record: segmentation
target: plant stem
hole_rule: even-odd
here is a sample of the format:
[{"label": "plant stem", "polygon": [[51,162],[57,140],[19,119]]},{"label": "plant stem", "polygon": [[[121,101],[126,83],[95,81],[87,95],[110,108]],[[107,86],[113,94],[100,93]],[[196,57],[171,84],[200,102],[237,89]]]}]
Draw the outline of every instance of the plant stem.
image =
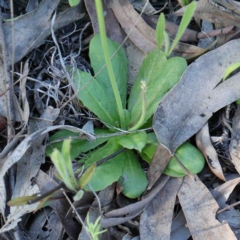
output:
[{"label": "plant stem", "polygon": [[107,68],[110,80],[114,94],[117,105],[119,117],[120,117],[120,125],[122,129],[126,129],[125,119],[124,112],[121,99],[115,77],[111,61],[108,49],[107,42],[106,32],[104,18],[103,13],[103,9],[101,0],[95,0],[96,7],[98,20],[100,35],[103,50]]},{"label": "plant stem", "polygon": [[142,111],[141,116],[139,120],[132,128],[128,129],[128,131],[134,131],[140,128],[144,122],[146,113],[146,87],[147,89],[146,84],[146,83],[143,79],[141,82],[142,96]]}]

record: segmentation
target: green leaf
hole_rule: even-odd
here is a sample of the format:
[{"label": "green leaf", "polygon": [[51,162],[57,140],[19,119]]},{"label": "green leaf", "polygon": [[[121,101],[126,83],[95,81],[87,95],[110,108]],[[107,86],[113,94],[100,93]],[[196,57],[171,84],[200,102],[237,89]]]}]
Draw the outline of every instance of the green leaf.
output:
[{"label": "green leaf", "polygon": [[76,190],[75,188],[75,184],[69,176],[68,168],[67,168],[65,160],[63,157],[62,153],[61,153],[56,149],[54,149],[54,150],[50,156],[52,161],[58,172],[60,176],[64,183],[67,187],[68,188],[74,191]]},{"label": "green leaf", "polygon": [[[93,38],[90,43],[90,48],[89,55],[91,60],[91,64],[94,71],[96,75],[96,78],[94,78],[88,73],[77,70],[74,73],[74,78],[75,88],[78,93],[78,97],[86,107],[99,117],[103,121],[109,124],[114,126],[119,127],[120,123],[120,119],[117,105],[116,101],[110,80],[106,67],[104,67],[105,63],[104,55],[103,51],[101,47],[101,41],[100,37],[97,33]],[[127,61],[125,53],[123,49],[119,48],[119,44],[109,39],[107,39],[108,48],[110,56],[113,56],[111,60],[114,71],[115,76],[118,89],[122,103],[122,108],[126,108],[127,74]]]},{"label": "green leaf", "polygon": [[229,65],[225,71],[224,78],[223,76],[223,81],[226,80],[229,75],[234,71],[240,67],[240,62],[236,62],[238,63],[231,64],[230,67]]},{"label": "green leaf", "polygon": [[165,23],[165,17],[163,13],[161,13],[157,24],[156,31],[156,37],[158,48],[161,49],[162,47],[163,39],[164,39]]},{"label": "green leaf", "polygon": [[93,164],[87,169],[85,173],[83,173],[79,180],[78,184],[80,189],[82,189],[88,184],[92,177],[96,169],[96,163]]},{"label": "green leaf", "polygon": [[81,0],[68,0],[70,6],[73,7],[79,4]]},{"label": "green leaf", "polygon": [[194,1],[188,5],[185,12],[183,16],[179,27],[178,30],[177,34],[175,38],[167,55],[168,56],[169,56],[179,41],[187,27],[190,22],[196,8],[196,2]]},{"label": "green leaf", "polygon": [[71,139],[68,139],[64,140],[62,147],[62,153],[65,164],[66,170],[67,168],[68,176],[69,177],[71,182],[75,185],[76,184],[76,180],[75,179],[72,165],[72,161],[70,157],[71,143]]},{"label": "green leaf", "polygon": [[27,205],[28,203],[28,201],[33,200],[38,196],[24,196],[22,197],[15,198],[7,202],[7,205],[10,206],[16,206]]},{"label": "green leaf", "polygon": [[84,195],[84,191],[82,190],[81,190],[77,191],[77,192],[73,197],[73,199],[75,202],[80,200],[83,196]]},{"label": "green leaf", "polygon": [[[70,158],[74,159],[80,155],[80,154],[88,151],[95,148],[101,144],[107,141],[110,137],[106,137],[102,138],[98,138],[94,141],[90,141],[86,139],[72,139],[71,145]],[[51,142],[62,138],[69,138],[78,136],[78,133],[71,132],[71,131],[64,130],[56,133],[50,137],[49,141],[50,141],[50,145],[48,145],[46,149],[46,153],[49,157],[53,151],[53,149],[57,149],[60,151],[62,148],[63,141],[52,143]],[[111,132],[107,129],[94,129],[95,134],[107,134]]]},{"label": "green leaf", "polygon": [[[123,108],[126,108],[127,81],[128,72],[126,55],[122,47],[119,48],[119,44],[109,39],[107,39],[109,53],[112,58],[111,60],[115,75],[115,77],[120,95],[122,100]],[[96,34],[93,38],[90,43],[90,47],[89,56],[91,61],[91,65],[93,69],[95,74],[97,74],[101,68],[105,65],[104,53],[101,47],[101,42],[100,35]],[[110,106],[112,104],[113,92],[110,82],[107,69],[105,66],[101,71],[96,77],[98,82],[100,83],[106,93],[101,97],[105,96],[107,102]]]},{"label": "green leaf", "polygon": [[[112,184],[114,182],[118,181],[118,180],[122,174],[123,165],[124,165],[123,157],[122,153],[121,153],[97,167],[92,178],[91,179],[89,183],[94,190],[97,191],[101,190]],[[118,144],[116,140],[110,139],[104,146],[96,150],[92,153],[90,154],[89,158],[86,162],[86,166],[88,166],[95,162],[96,162],[114,153],[120,149],[121,148],[123,148]],[[90,190],[88,186],[87,185],[84,189],[89,191]]]},{"label": "green leaf", "polygon": [[134,133],[122,136],[119,138],[118,143],[125,148],[130,149],[135,149],[141,152],[142,148],[146,145],[147,137],[147,135],[145,131],[141,131],[143,132]]},{"label": "green leaf", "polygon": [[[109,124],[114,126],[118,125],[120,121],[118,115],[116,102],[113,94],[108,94],[105,88],[111,89],[110,85],[106,87],[97,79],[93,78],[89,73],[78,70],[77,69],[74,73],[75,90],[78,91],[78,97],[82,102],[83,104],[103,121]],[[84,86],[84,88],[80,87]]]},{"label": "green leaf", "polygon": [[[185,143],[180,146],[176,151],[176,155],[178,158],[187,169],[190,173],[195,174],[199,173],[203,168],[205,163],[205,159],[202,153],[195,147],[186,141]],[[164,172],[166,174],[173,177],[182,177],[186,175],[186,173],[173,157],[172,157],[169,162]]]},{"label": "green leaf", "polygon": [[158,143],[158,141],[155,133],[153,131],[152,133],[148,133],[147,136],[147,143],[142,150],[141,153],[139,153],[144,160],[149,163],[150,163],[155,153]]},{"label": "green leaf", "polygon": [[145,172],[142,169],[134,152],[130,150],[127,150],[123,152],[124,158],[124,166],[122,175],[120,179],[119,180],[120,185],[124,187],[122,193],[129,198],[136,198],[142,194],[146,189],[148,182]]},{"label": "green leaf", "polygon": [[142,66],[138,75],[131,90],[128,106],[128,110],[131,112],[131,116],[130,127],[134,126],[138,121],[141,115],[142,99],[140,84],[142,79],[146,79],[146,109],[145,120],[143,124],[151,117],[156,110],[159,103],[163,97],[180,79],[183,73],[187,66],[186,61],[182,58],[178,57],[174,57],[167,60],[165,55],[162,51],[158,49],[150,52],[144,60]]}]

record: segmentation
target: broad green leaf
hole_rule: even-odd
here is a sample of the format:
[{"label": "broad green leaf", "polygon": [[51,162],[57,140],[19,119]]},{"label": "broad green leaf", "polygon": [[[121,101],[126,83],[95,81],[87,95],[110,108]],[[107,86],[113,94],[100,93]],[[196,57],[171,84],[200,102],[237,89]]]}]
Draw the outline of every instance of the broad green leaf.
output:
[{"label": "broad green leaf", "polygon": [[[71,159],[74,159],[80,155],[80,154],[88,151],[107,141],[110,137],[105,137],[103,138],[97,138],[96,141],[90,141],[86,139],[73,139],[72,138],[70,155]],[[70,131],[64,130],[56,133],[50,137],[49,142],[50,140],[50,144],[46,149],[46,153],[49,157],[53,150],[53,149],[57,149],[60,151],[62,148],[63,141],[52,143],[51,142],[59,139],[66,138],[70,137],[69,138],[78,136],[77,132],[76,134]],[[111,132],[107,129],[94,129],[94,131],[96,135],[101,134],[107,134]]]},{"label": "broad green leaf", "polygon": [[86,173],[83,173],[79,180],[78,185],[80,189],[82,189],[88,184],[92,177],[96,169],[96,163],[92,164],[85,172]]},{"label": "broad green leaf", "polygon": [[196,8],[196,2],[194,1],[188,5],[185,12],[183,16],[179,27],[178,30],[177,34],[175,38],[167,55],[168,56],[169,56],[179,41],[187,27],[190,22]]},{"label": "broad green leaf", "polygon": [[10,206],[16,206],[27,205],[28,203],[28,201],[33,200],[38,196],[24,196],[22,197],[15,198],[7,202],[7,205]]},{"label": "broad green leaf", "polygon": [[162,47],[163,39],[164,39],[165,23],[165,17],[163,13],[161,13],[157,24],[156,31],[156,37],[158,48],[161,49]]},{"label": "broad green leaf", "polygon": [[135,149],[139,151],[140,153],[142,150],[142,149],[146,144],[147,139],[147,135],[145,131],[141,131],[143,132],[134,133],[126,135],[119,137],[118,143],[125,148],[130,149]]},{"label": "broad green leaf", "polygon": [[133,151],[129,150],[127,150],[123,152],[124,158],[124,166],[122,175],[120,179],[119,180],[120,185],[124,187],[122,193],[129,198],[136,198],[142,194],[146,189],[148,182],[146,175],[146,174],[142,169],[140,164],[136,156]]},{"label": "broad green leaf", "polygon": [[[96,168],[94,174],[89,183],[94,190],[97,191],[101,190],[105,188],[114,182],[118,181],[118,180],[122,174],[122,172],[124,164],[123,153],[121,153],[111,159],[105,162]],[[96,150],[91,154],[90,154],[89,158],[86,162],[86,166],[88,166],[93,163],[98,161],[114,153],[119,150],[121,146],[117,144],[117,141],[111,140],[109,140],[104,146]],[[90,190],[88,186],[87,186],[83,189],[87,190]]]},{"label": "broad green leaf", "polygon": [[108,91],[105,89],[111,90],[111,86],[109,84],[107,87],[97,79],[93,78],[89,73],[78,70],[74,71],[74,77],[75,89],[78,93],[78,97],[82,102],[83,104],[103,121],[111,125],[118,126],[120,121],[118,115],[116,102],[113,94],[108,94]]},{"label": "broad green leaf", "polygon": [[[75,90],[78,91],[78,97],[86,107],[94,113],[103,121],[109,124],[114,126],[119,127],[120,123],[116,101],[110,80],[107,70],[105,66],[105,60],[103,50],[101,46],[101,42],[100,35],[96,34],[93,38],[90,43],[90,49],[89,54],[91,62],[92,67],[96,75],[96,78],[94,78],[88,73],[77,70],[74,72],[74,76]],[[117,85],[119,93],[121,98],[122,104],[122,108],[125,109],[126,102],[127,72],[127,61],[126,56],[123,49],[119,48],[119,44],[109,39],[107,39],[108,48],[110,56],[113,56],[111,61],[113,67]]]},{"label": "broad green leaf", "polygon": [[154,132],[150,133],[148,133],[147,136],[147,143],[139,154],[140,154],[143,159],[149,163],[150,163],[155,153],[158,143],[157,137],[156,136]]},{"label": "broad green leaf", "polygon": [[131,111],[131,118],[130,127],[134,126],[138,121],[141,115],[142,99],[140,83],[143,78],[146,82],[147,87],[146,92],[146,113],[145,120],[143,124],[151,117],[156,110],[159,103],[163,97],[180,79],[183,73],[187,66],[186,61],[182,58],[178,57],[174,57],[168,60],[166,58],[165,54],[160,50],[152,50],[147,56],[144,60],[141,68],[136,80],[135,81],[130,94],[128,106],[129,111]]},{"label": "broad green leaf", "polygon": [[68,0],[70,6],[73,7],[79,4],[81,0]]},{"label": "broad green leaf", "polygon": [[[110,82],[107,69],[106,67],[102,68],[105,64],[104,54],[101,45],[102,47],[100,36],[99,34],[96,34],[91,41],[90,44],[89,56],[91,61],[91,65],[93,69],[95,74],[99,73],[96,77],[97,81],[100,83],[104,90],[105,94],[100,96],[102,99],[104,95],[109,105],[113,104],[112,98],[114,99],[113,95],[113,91]],[[123,108],[126,108],[127,80],[127,76],[128,72],[126,55],[122,47],[119,48],[119,44],[107,38],[109,54],[112,58],[112,65],[114,70],[115,76],[117,83],[123,106]],[[102,70],[98,73],[101,68]]]},{"label": "broad green leaf", "polygon": [[[178,158],[187,169],[190,173],[195,174],[199,173],[203,168],[205,163],[205,159],[202,153],[195,147],[186,141],[185,143],[180,146],[176,151],[176,155]],[[165,170],[164,169],[164,173],[173,177],[182,177],[186,175],[186,173],[173,157],[172,157],[169,162]]]}]

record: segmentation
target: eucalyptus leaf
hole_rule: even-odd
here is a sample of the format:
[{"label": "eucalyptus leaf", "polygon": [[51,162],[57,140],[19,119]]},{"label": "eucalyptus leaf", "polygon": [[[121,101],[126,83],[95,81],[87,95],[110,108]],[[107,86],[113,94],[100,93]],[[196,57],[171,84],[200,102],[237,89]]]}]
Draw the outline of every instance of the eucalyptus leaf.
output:
[{"label": "eucalyptus leaf", "polygon": [[124,187],[122,193],[129,198],[136,198],[140,196],[146,189],[148,182],[146,175],[146,174],[142,169],[137,157],[136,156],[133,151],[129,150],[127,150],[122,153],[124,160],[124,166],[121,178],[119,180],[119,184]]},{"label": "eucalyptus leaf", "polygon": [[180,82],[166,95],[159,105],[153,120],[153,128],[160,143],[166,147],[173,154],[179,146],[202,128],[214,112],[235,101],[240,97],[240,73],[236,74],[225,81],[222,81],[226,68],[234,62],[240,61],[240,42],[237,40],[233,40],[216,49],[207,53],[200,57],[187,68],[182,77]]},{"label": "eucalyptus leaf", "polygon": [[159,49],[150,52],[144,60],[141,68],[137,78],[135,81],[130,94],[128,105],[128,110],[131,111],[131,118],[130,127],[134,126],[138,121],[141,115],[142,111],[142,95],[140,86],[141,80],[145,79],[146,83],[146,112],[145,119],[143,124],[151,117],[156,110],[159,103],[163,97],[180,79],[183,73],[187,66],[186,61],[182,58],[178,57],[174,57],[168,60],[166,58],[164,52]]}]

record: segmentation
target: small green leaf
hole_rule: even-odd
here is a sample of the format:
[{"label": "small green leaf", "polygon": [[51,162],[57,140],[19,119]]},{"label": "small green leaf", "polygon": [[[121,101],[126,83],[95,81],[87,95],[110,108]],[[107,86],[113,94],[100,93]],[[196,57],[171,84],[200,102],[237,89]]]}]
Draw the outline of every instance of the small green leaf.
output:
[{"label": "small green leaf", "polygon": [[165,55],[162,51],[158,49],[150,52],[144,60],[142,66],[131,90],[131,91],[128,103],[128,109],[131,113],[131,119],[129,127],[135,126],[141,116],[142,110],[142,94],[140,86],[141,80],[144,79],[146,80],[146,91],[145,95],[146,99],[146,107],[145,120],[143,124],[151,117],[156,110],[159,103],[163,97],[180,79],[183,73],[187,66],[186,61],[182,58],[178,57],[174,57],[167,60]]},{"label": "small green leaf", "polygon": [[15,198],[7,202],[7,205],[10,206],[16,206],[27,205],[28,203],[28,201],[33,200],[38,196],[24,196],[22,197]]},{"label": "small green leaf", "polygon": [[240,67],[240,62],[236,62],[238,63],[235,63],[227,67],[227,69],[225,71],[224,78],[223,76],[223,81],[225,81],[230,74],[234,71]]},{"label": "small green leaf", "polygon": [[140,154],[143,159],[149,163],[150,163],[155,153],[158,143],[157,137],[156,136],[154,132],[150,133],[148,133],[147,136],[147,143],[142,150]]},{"label": "small green leaf", "polygon": [[83,173],[79,180],[78,185],[80,189],[82,189],[88,184],[92,177],[96,169],[96,163],[93,164],[87,169],[85,173]]},{"label": "small green leaf", "polygon": [[68,0],[70,6],[73,7],[79,4],[81,0]]},{"label": "small green leaf", "polygon": [[196,2],[194,1],[188,5],[184,14],[181,21],[177,34],[175,38],[167,55],[168,56],[169,56],[179,41],[187,27],[190,22],[196,8]]},{"label": "small green leaf", "polygon": [[123,152],[124,162],[124,166],[122,175],[120,179],[119,180],[120,185],[124,187],[122,193],[129,198],[136,198],[140,196],[146,189],[148,182],[146,175],[146,174],[142,169],[136,156],[133,151],[129,150],[127,150]]},{"label": "small green leaf", "polygon": [[76,190],[75,188],[75,184],[72,180],[69,175],[68,169],[66,165],[65,159],[63,157],[62,153],[61,153],[56,149],[54,149],[54,150],[50,156],[52,161],[58,172],[63,181],[67,188],[68,188],[74,191]]},{"label": "small green leaf", "polygon": [[[187,169],[190,173],[195,174],[199,173],[203,168],[205,163],[205,159],[202,153],[195,147],[186,141],[185,143],[180,146],[176,151],[176,155],[178,158]],[[173,157],[172,157],[169,162],[165,170],[164,169],[164,173],[173,177],[182,177],[186,175],[186,173]]]},{"label": "small green leaf", "polygon": [[81,190],[77,191],[78,192],[74,195],[73,199],[75,202],[80,200],[83,196],[84,195],[84,191],[82,190]]},{"label": "small green leaf", "polygon": [[166,56],[168,56],[168,54],[170,46],[170,40],[168,35],[164,30],[164,36],[165,46],[164,51]]},{"label": "small green leaf", "polygon": [[[96,168],[95,172],[89,183],[94,190],[97,191],[101,190],[112,184],[114,182],[118,181],[118,180],[122,174],[123,164],[124,166],[123,156],[121,152],[120,154],[105,162]],[[115,139],[110,139],[104,146],[96,150],[92,153],[90,154],[89,158],[86,162],[86,166],[88,166],[95,162],[96,162],[114,153],[120,149],[121,148],[122,148],[117,142]],[[88,191],[90,190],[88,186],[87,185],[84,189]]]},{"label": "small green leaf", "polygon": [[163,39],[164,39],[165,23],[165,17],[163,13],[161,13],[157,24],[156,31],[156,37],[158,48],[161,49],[162,47]]},{"label": "small green leaf", "polygon": [[139,151],[140,153],[142,150],[142,149],[146,144],[147,139],[147,135],[145,131],[141,131],[143,132],[134,133],[122,136],[119,138],[118,143],[125,148],[130,149],[135,149]]}]

